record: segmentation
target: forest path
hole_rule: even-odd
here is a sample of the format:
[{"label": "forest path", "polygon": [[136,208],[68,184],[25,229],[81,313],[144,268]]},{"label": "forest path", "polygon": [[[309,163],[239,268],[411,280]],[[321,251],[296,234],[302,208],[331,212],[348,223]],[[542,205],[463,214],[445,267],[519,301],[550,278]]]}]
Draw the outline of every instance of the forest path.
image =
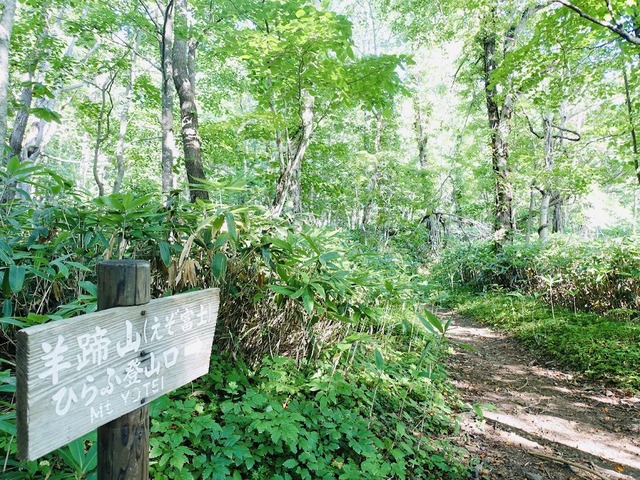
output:
[{"label": "forest path", "polygon": [[[570,373],[559,369],[506,334],[496,332],[469,319],[450,312],[438,311],[440,318],[453,317],[447,337],[454,342],[472,346],[472,351],[456,346],[447,363],[450,377],[467,405],[492,404],[494,409],[483,408],[484,419],[480,419],[471,411],[460,415],[463,446],[482,460],[476,479],[535,480],[621,479],[640,480],[640,398],[584,381]],[[568,463],[560,463],[535,454],[564,459]],[[580,465],[600,474],[595,475],[570,463]]]}]

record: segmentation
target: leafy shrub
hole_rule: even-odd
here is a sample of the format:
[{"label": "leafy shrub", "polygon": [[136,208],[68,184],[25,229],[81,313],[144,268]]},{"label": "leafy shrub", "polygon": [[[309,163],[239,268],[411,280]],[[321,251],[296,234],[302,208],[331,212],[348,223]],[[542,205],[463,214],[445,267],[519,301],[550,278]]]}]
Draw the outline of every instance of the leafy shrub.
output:
[{"label": "leafy shrub", "polygon": [[[460,464],[461,453],[445,443],[427,439],[451,428],[451,420],[435,421],[424,389],[414,389],[400,416],[392,416],[388,408],[397,407],[391,399],[396,397],[377,392],[371,382],[370,370],[352,367],[350,371],[339,370],[328,361],[299,369],[290,359],[278,358],[265,362],[259,371],[251,372],[242,364],[232,364],[217,355],[204,385],[186,400],[180,400],[189,394],[184,391],[153,404],[155,418],[152,424],[152,472],[156,479],[228,478],[249,479],[306,479],[435,478],[465,478],[466,468]],[[384,384],[393,385],[395,381],[390,377]]]},{"label": "leafy shrub", "polygon": [[549,303],[566,306],[578,310],[617,314],[629,317],[637,316],[640,309],[640,242],[638,238],[594,240],[582,240],[556,236],[546,245],[517,243],[506,247],[497,253],[489,243],[467,244],[445,252],[435,268],[434,275],[441,284],[456,286],[464,285],[477,290],[487,290],[495,287],[542,295]]}]

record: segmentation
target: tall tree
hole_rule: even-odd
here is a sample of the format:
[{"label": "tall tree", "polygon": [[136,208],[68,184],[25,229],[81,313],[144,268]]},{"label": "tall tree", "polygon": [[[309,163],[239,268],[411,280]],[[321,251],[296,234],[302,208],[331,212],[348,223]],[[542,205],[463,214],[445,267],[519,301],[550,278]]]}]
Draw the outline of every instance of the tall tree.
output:
[{"label": "tall tree", "polygon": [[172,56],[173,62],[173,78],[180,105],[181,117],[181,131],[185,164],[191,201],[198,199],[209,200],[209,192],[200,186],[206,180],[202,159],[202,141],[199,133],[198,110],[196,99],[196,57],[197,43],[190,34],[188,23],[189,14],[187,0],[175,0],[175,21],[176,25]]},{"label": "tall tree", "polygon": [[2,10],[0,13],[0,161],[1,165],[5,160],[4,150],[5,146],[7,130],[7,116],[8,104],[9,82],[9,55],[11,36],[12,32],[16,6],[15,0],[5,0],[2,5]]},{"label": "tall tree", "polygon": [[172,83],[173,75],[173,57],[172,53],[174,38],[174,0],[169,0],[162,16],[162,26],[158,32],[158,36],[161,60],[161,115],[162,143],[162,181],[161,179],[163,197],[167,200],[173,188],[173,169],[175,154],[174,120],[173,113],[174,104]]},{"label": "tall tree", "polygon": [[490,6],[488,15],[484,19],[484,23],[478,36],[482,51],[485,97],[490,133],[491,161],[494,174],[495,187],[494,216],[494,233],[497,244],[510,240],[514,232],[513,193],[508,162],[509,152],[509,137],[513,112],[514,95],[506,85],[506,92],[500,97],[498,93],[498,84],[493,76],[498,66],[501,57],[506,52],[510,38],[505,35],[499,36],[498,31],[497,4]]},{"label": "tall tree", "polygon": [[267,4],[248,2],[240,23],[246,27],[239,32],[234,32],[227,37],[227,51],[242,58],[252,81],[252,92],[265,112],[269,112],[278,156],[279,171],[272,204],[272,214],[277,216],[288,210],[295,213],[302,209],[302,182],[304,158],[318,125],[341,109],[363,105],[371,98],[387,99],[399,91],[401,83],[396,69],[405,58],[389,55],[354,60],[351,23],[345,17],[323,9],[308,0],[286,0]]}]

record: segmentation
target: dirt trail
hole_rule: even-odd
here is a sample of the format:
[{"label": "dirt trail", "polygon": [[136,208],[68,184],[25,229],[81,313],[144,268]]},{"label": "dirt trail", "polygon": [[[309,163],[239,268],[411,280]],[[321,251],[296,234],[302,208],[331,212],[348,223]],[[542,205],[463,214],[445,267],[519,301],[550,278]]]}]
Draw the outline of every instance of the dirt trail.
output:
[{"label": "dirt trail", "polygon": [[[477,472],[477,479],[534,480],[624,479],[640,480],[640,397],[585,382],[568,372],[560,370],[524,347],[511,337],[488,329],[466,318],[447,312],[438,312],[441,317],[454,316],[448,335],[450,340],[472,346],[473,351],[457,347],[447,362],[451,377],[467,405],[492,404],[496,409],[483,409],[484,419],[479,418],[471,411],[460,416],[464,446],[483,461]],[[538,454],[564,459],[566,464],[544,458]]]}]

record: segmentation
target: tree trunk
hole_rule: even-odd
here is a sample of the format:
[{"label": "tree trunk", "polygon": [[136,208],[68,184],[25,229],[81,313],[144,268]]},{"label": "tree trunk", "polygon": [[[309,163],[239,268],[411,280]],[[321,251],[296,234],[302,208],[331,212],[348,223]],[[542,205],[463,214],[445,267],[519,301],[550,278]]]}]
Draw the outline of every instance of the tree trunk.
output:
[{"label": "tree trunk", "polygon": [[[32,125],[23,142],[23,151],[25,151],[23,158],[35,163],[55,134],[59,123],[49,121],[42,119],[37,119]],[[80,66],[86,63],[89,58],[98,50],[101,42],[97,42],[88,51],[79,62],[75,60],[74,55],[75,47],[79,36],[75,36],[70,39],[63,57],[64,61],[74,64],[73,73],[76,74]],[[73,90],[86,86],[84,82],[78,82],[71,85],[61,85],[53,91],[53,98],[44,97],[36,99],[35,104],[36,108],[44,108],[52,111],[54,110],[62,92]],[[40,68],[39,77],[44,77],[51,68],[50,62],[43,61]],[[63,6],[56,17],[56,28],[59,28],[67,8]],[[82,20],[86,19],[89,9],[85,7],[82,14]]]},{"label": "tree trunk", "polygon": [[299,213],[301,210],[301,200],[300,196],[301,188],[301,166],[304,155],[309,144],[313,130],[314,104],[314,98],[310,95],[308,91],[304,90],[301,95],[301,124],[295,140],[288,142],[287,163],[284,169],[281,173],[276,187],[276,191],[272,208],[272,214],[275,218],[281,215],[288,201],[291,201],[291,206],[293,213]]},{"label": "tree trunk", "polygon": [[[33,91],[31,79],[33,78],[29,74],[29,80],[21,93],[20,107],[16,114],[9,142],[9,148],[5,158],[5,162],[14,157],[21,158],[23,140],[24,138],[29,118],[33,95]],[[0,203],[10,202],[16,198],[17,181],[6,185],[0,201]]]},{"label": "tree trunk", "polygon": [[540,204],[539,221],[538,231],[539,239],[540,243],[545,243],[547,241],[549,234],[549,211],[550,207],[551,195],[548,190],[543,190]]},{"label": "tree trunk", "polygon": [[[284,170],[286,166],[284,148],[282,134],[282,129],[280,125],[281,121],[277,121],[276,130],[276,146],[280,168],[282,170]],[[268,101],[270,109],[274,119],[278,119],[278,115],[275,101],[273,93],[273,83],[270,77],[267,77],[266,82],[267,87],[269,94]]]},{"label": "tree trunk", "polygon": [[116,177],[113,186],[113,193],[119,193],[123,181],[125,168],[124,156],[126,136],[129,120],[129,111],[131,103],[131,97],[133,86],[134,77],[135,55],[134,51],[137,44],[137,37],[134,41],[134,48],[131,52],[130,62],[131,62],[128,74],[126,89],[125,89],[122,109],[120,113],[118,139],[116,147],[116,162],[117,168]]},{"label": "tree trunk", "polygon": [[432,251],[437,251],[442,245],[442,239],[446,225],[442,214],[437,212],[428,212],[421,221],[425,223],[428,233],[427,243]]},{"label": "tree trunk", "polygon": [[173,74],[173,65],[172,52],[174,40],[174,4],[173,0],[169,0],[168,4],[163,17],[163,26],[160,41],[161,69],[162,78],[161,101],[162,157],[162,194],[165,201],[168,200],[174,187],[173,184],[173,168],[176,148],[173,127],[174,118],[173,115],[173,88],[172,84]]},{"label": "tree trunk", "polygon": [[424,131],[423,123],[422,114],[417,93],[414,97],[415,123],[415,129],[417,137],[418,149],[418,163],[421,168],[426,169],[427,165],[426,151],[428,139]]},{"label": "tree trunk", "polygon": [[552,193],[551,200],[551,205],[553,206],[552,229],[552,233],[561,233],[565,230],[566,218],[564,206],[564,199],[560,192],[556,190]]},{"label": "tree trunk", "polygon": [[629,80],[626,66],[624,66],[623,73],[625,92],[625,101],[627,108],[628,120],[630,127],[632,143],[633,162],[635,170],[635,175],[640,186],[640,169],[639,150],[635,125],[635,121],[633,111],[633,105],[631,99],[630,93]]},{"label": "tree trunk", "polygon": [[373,210],[376,205],[374,201],[374,193],[378,188],[378,183],[380,179],[380,168],[378,154],[380,150],[383,122],[382,114],[374,109],[373,112],[375,120],[375,130],[373,148],[373,153],[376,159],[376,166],[368,186],[367,191],[369,199],[364,207],[363,211],[361,224],[364,226],[370,223]]},{"label": "tree trunk", "polygon": [[530,192],[530,198],[528,211],[527,222],[525,241],[527,244],[530,242],[532,230],[533,222],[534,201],[535,195],[535,189],[532,185]]},{"label": "tree trunk", "polygon": [[512,239],[514,230],[514,223],[512,205],[513,197],[508,164],[508,139],[511,127],[510,122],[512,114],[511,99],[508,93],[501,108],[498,103],[498,94],[496,86],[492,81],[491,76],[497,67],[496,58],[496,34],[488,30],[482,37],[484,73],[484,80],[487,110],[490,130],[492,164],[494,175],[495,194],[494,199],[494,240],[497,248]]},{"label": "tree trunk", "polygon": [[202,161],[201,140],[199,133],[198,117],[195,86],[195,45],[189,45],[189,41],[185,37],[187,29],[187,0],[177,0],[175,4],[176,11],[175,20],[181,28],[177,30],[181,33],[174,39],[173,50],[173,77],[180,104],[181,116],[181,132],[182,136],[185,166],[189,185],[190,198],[193,203],[199,198],[203,200],[209,200],[209,193],[199,185],[206,180]]},{"label": "tree trunk", "polygon": [[[538,233],[540,242],[543,243],[548,239],[549,233],[549,211],[552,194],[552,187],[546,184],[541,191],[542,195],[540,206]],[[553,156],[554,152],[552,124],[552,115],[543,115],[544,132],[543,136],[544,142],[544,166],[546,171],[550,173],[554,167],[554,161]]]},{"label": "tree trunk", "polygon": [[33,98],[32,77],[29,75],[29,80],[21,92],[20,107],[16,114],[13,127],[10,138],[9,145],[9,151],[8,158],[16,157],[21,158],[23,142],[26,130],[28,124],[29,116]]},{"label": "tree trunk", "polygon": [[5,145],[7,134],[7,118],[9,85],[9,51],[16,5],[15,0],[4,0],[4,6],[0,15],[0,164],[3,164],[6,160],[4,153]]},{"label": "tree trunk", "polygon": [[[9,142],[9,151],[4,161],[14,157],[22,158],[22,154],[23,144],[32,106],[33,96],[33,84],[37,79],[36,73],[46,51],[42,49],[31,52],[27,69],[28,72],[27,81],[21,93],[21,106],[17,112]],[[49,28],[48,28],[49,14],[46,5],[41,12],[43,19],[44,29],[38,37],[37,46],[42,45],[49,37]],[[3,194],[0,202],[5,202],[10,201],[15,198],[17,183],[8,185]],[[3,12],[3,21],[4,19],[4,10]],[[58,15],[58,19],[62,18]]]},{"label": "tree trunk", "polygon": [[93,154],[93,177],[98,189],[99,196],[104,196],[105,192],[104,183],[100,175],[98,168],[101,147],[108,137],[110,133],[110,117],[113,106],[110,96],[110,90],[116,78],[116,73],[115,71],[103,85],[98,87],[101,93],[101,104],[97,124],[97,128],[94,145]]}]

